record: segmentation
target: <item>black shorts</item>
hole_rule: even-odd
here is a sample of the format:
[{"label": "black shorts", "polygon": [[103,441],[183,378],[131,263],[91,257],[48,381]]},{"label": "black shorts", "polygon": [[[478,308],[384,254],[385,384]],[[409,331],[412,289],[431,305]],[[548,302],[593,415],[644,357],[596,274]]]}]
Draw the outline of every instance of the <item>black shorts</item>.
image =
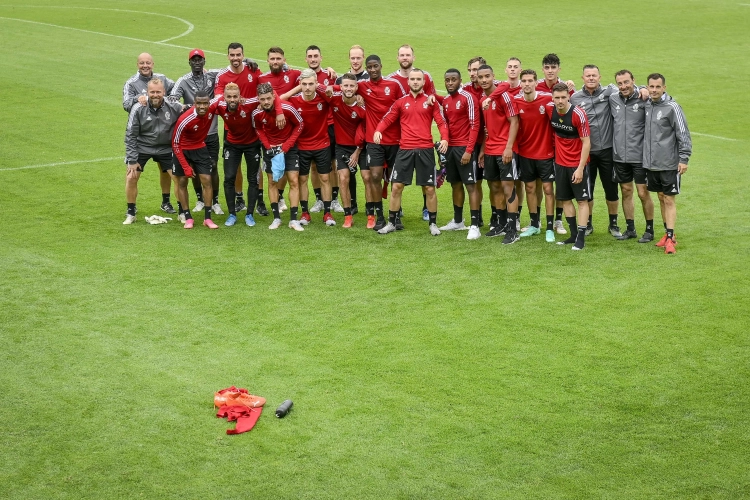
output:
[{"label": "black shorts", "polygon": [[162,172],[170,171],[172,168],[172,155],[171,150],[163,153],[158,154],[154,154],[138,153],[137,163],[141,166],[137,171],[143,172],[145,166],[149,160],[153,159],[159,166]]},{"label": "black shorts", "polygon": [[248,181],[252,183],[253,177],[257,185],[257,176],[260,165],[261,157],[261,142],[257,141],[251,144],[233,144],[224,140],[224,157],[223,166],[225,179],[235,179],[244,155],[248,176]]},{"label": "black shorts", "polygon": [[331,162],[330,149],[328,147],[318,150],[299,150],[299,164],[300,176],[305,176],[309,175],[312,162],[315,162],[318,174],[329,174],[331,171]]},{"label": "black shorts", "polygon": [[461,159],[466,151],[466,146],[454,146],[448,148],[446,155],[446,180],[450,183],[462,183],[465,185],[475,184],[478,179],[477,172],[479,169],[477,163],[477,158],[478,154],[476,150],[471,154],[468,164],[462,164]]},{"label": "black shorts", "polygon": [[[285,172],[295,171],[299,172],[300,168],[298,160],[298,150],[296,146],[295,146],[285,153],[284,152],[285,164]],[[271,165],[271,161],[272,157],[264,153],[263,158],[264,169],[267,174],[272,174]]]},{"label": "black shorts", "polygon": [[406,185],[411,185],[414,172],[416,169],[416,184],[420,186],[435,186],[437,175],[434,148],[423,149],[399,150],[396,157],[394,166],[391,170],[390,183],[398,183]]},{"label": "black shorts", "polygon": [[647,170],[647,182],[646,182],[648,191],[653,192],[662,193],[668,196],[674,196],[680,194],[681,176],[677,170],[661,171],[657,171]]},{"label": "black shorts", "polygon": [[[356,173],[357,169],[357,165],[350,167],[348,165],[351,155],[355,152],[356,148],[355,146],[348,146],[336,145],[334,158],[336,159],[337,170],[349,169],[351,173]],[[358,164],[361,169],[366,161],[366,153],[361,150],[358,160]]]},{"label": "black shorts", "polygon": [[520,174],[518,178],[525,183],[530,183],[540,179],[544,182],[553,182],[555,178],[554,162],[552,158],[546,159],[531,159],[518,155],[519,167]]},{"label": "black shorts", "polygon": [[367,169],[373,167],[386,166],[393,167],[396,161],[396,157],[399,151],[399,145],[380,145],[372,143],[368,143],[366,146],[366,154],[367,160],[366,165]]},{"label": "black shorts", "polygon": [[485,155],[484,164],[484,179],[490,182],[503,181],[513,181],[518,180],[518,173],[516,165],[515,156],[510,163],[504,163],[501,154],[500,156],[490,155]]},{"label": "black shorts", "polygon": [[[182,150],[182,154],[189,165],[193,170],[195,175],[211,175],[213,164],[206,147],[192,150]],[[185,173],[183,167],[178,157],[173,154],[172,171],[173,175],[184,177]]]},{"label": "black shorts", "polygon": [[635,181],[636,184],[646,184],[646,171],[640,163],[628,163],[614,162],[615,181],[619,183],[629,183]]},{"label": "black shorts", "polygon": [[[612,148],[608,148],[602,150],[590,153],[589,168],[592,188],[595,185],[598,173],[605,195],[607,201],[619,201],[619,191],[615,176]],[[591,198],[593,201],[593,192],[590,192]]]},{"label": "black shorts", "polygon": [[211,160],[216,164],[218,163],[219,151],[219,138],[218,133],[214,134],[211,134],[206,137],[205,142],[208,153]]},{"label": "black shorts", "polygon": [[554,164],[555,172],[555,179],[556,187],[555,198],[559,201],[568,201],[574,199],[577,201],[586,201],[591,200],[591,193],[593,184],[590,178],[588,165],[584,168],[582,181],[577,184],[572,184],[572,178],[576,168],[574,167],[565,167],[556,163]]},{"label": "black shorts", "polygon": [[334,126],[335,125],[332,124],[328,125],[328,132],[330,145],[329,148],[330,152],[330,156],[331,158],[335,158],[336,153],[335,148],[336,144],[335,141],[335,135]]}]

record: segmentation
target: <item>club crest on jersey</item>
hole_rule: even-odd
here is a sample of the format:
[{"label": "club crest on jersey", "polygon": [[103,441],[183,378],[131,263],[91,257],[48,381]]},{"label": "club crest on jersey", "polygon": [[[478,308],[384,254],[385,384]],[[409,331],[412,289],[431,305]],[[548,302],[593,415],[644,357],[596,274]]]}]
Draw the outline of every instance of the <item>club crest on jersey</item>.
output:
[{"label": "club crest on jersey", "polygon": [[199,127],[198,125],[194,125],[193,129],[196,131],[200,128]]},{"label": "club crest on jersey", "polygon": [[338,107],[334,106],[333,109],[334,112],[338,112]]},{"label": "club crest on jersey", "polygon": [[456,109],[460,109],[461,107],[461,103],[462,102],[458,101],[456,103]]},{"label": "club crest on jersey", "polygon": [[209,120],[213,119],[213,114],[211,113],[209,113],[208,118]]},{"label": "club crest on jersey", "polygon": [[492,110],[495,110],[496,108],[496,102],[493,101],[491,105]]},{"label": "club crest on jersey", "polygon": [[284,75],[284,81],[285,83],[289,83],[289,79],[288,75]]},{"label": "club crest on jersey", "polygon": [[423,108],[426,109],[427,109],[428,105],[429,104],[425,101],[423,104]]},{"label": "club crest on jersey", "polygon": [[662,117],[662,113],[660,110],[657,114],[657,120],[660,120]]},{"label": "club crest on jersey", "polygon": [[545,114],[545,108],[544,106],[540,106],[539,109],[540,114]]},{"label": "club crest on jersey", "polygon": [[385,91],[384,89],[385,95],[390,95],[390,89],[389,87],[385,87]]},{"label": "club crest on jersey", "polygon": [[633,111],[638,111],[639,107],[639,104],[637,103],[636,102],[633,106]]},{"label": "club crest on jersey", "polygon": [[351,117],[352,119],[356,119],[357,115],[357,113],[356,112],[352,112]]},{"label": "club crest on jersey", "polygon": [[240,113],[240,115],[242,118],[246,118],[247,115],[246,114],[244,110],[243,109]]},{"label": "club crest on jersey", "polygon": [[326,80],[325,78],[323,84],[327,86],[329,85],[329,81],[326,77]]},{"label": "club crest on jersey", "polygon": [[603,94],[599,96],[599,101],[602,102],[604,101],[605,97],[605,95]]},{"label": "club crest on jersey", "polygon": [[166,111],[165,113],[165,117],[168,121],[170,119],[171,115],[169,111]]},{"label": "club crest on jersey", "polygon": [[323,108],[322,103],[318,103],[317,105],[317,109],[320,111],[322,111]]},{"label": "club crest on jersey", "polygon": [[248,82],[252,82],[253,81],[253,77],[252,74],[248,74]]}]

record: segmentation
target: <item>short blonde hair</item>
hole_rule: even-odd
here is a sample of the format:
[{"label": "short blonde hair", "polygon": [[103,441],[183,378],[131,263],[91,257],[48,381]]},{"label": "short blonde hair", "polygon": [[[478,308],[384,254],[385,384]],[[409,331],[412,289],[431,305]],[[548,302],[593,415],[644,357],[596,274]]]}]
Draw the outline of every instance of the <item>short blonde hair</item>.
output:
[{"label": "short blonde hair", "polygon": [[226,94],[227,89],[228,90],[237,90],[239,93],[240,89],[239,86],[235,83],[233,82],[229,82],[231,83],[226,84],[224,90]]},{"label": "short blonde hair", "polygon": [[309,78],[315,78],[317,81],[317,76],[315,71],[309,68],[303,69],[300,75],[300,80],[306,79]]},{"label": "short blonde hair", "polygon": [[351,52],[351,51],[356,49],[362,51],[363,56],[364,58],[364,50],[362,46],[358,45],[353,45],[349,50],[350,54]]}]

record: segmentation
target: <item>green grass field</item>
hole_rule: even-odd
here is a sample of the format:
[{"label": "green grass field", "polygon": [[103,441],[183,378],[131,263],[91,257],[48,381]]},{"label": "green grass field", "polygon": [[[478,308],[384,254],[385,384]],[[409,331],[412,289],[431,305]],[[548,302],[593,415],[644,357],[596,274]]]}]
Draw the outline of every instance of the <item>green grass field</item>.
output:
[{"label": "green grass field", "polygon": [[[533,2],[380,2],[377,16],[353,2],[209,5],[205,2],[74,2],[61,5],[40,0],[34,6],[0,3],[0,40],[7,67],[0,75],[0,186],[0,498],[664,498],[750,498],[750,278],[750,236],[746,184],[749,118],[742,103],[742,83],[750,79],[748,64],[750,5],[733,1]],[[639,84],[650,71],[665,73],[669,91],[684,108],[693,137],[694,152],[678,203],[678,253],[670,258],[651,245],[615,241],[606,233],[606,212],[599,203],[584,253],[546,244],[541,236],[504,248],[496,238],[467,242],[463,232],[430,237],[420,217],[421,199],[415,187],[405,190],[406,231],[383,237],[365,229],[363,213],[352,230],[324,228],[318,215],[306,232],[268,231],[263,217],[255,228],[235,227],[185,232],[178,223],[149,227],[141,217],[157,213],[160,201],[156,170],[150,163],[140,183],[138,224],[125,226],[122,87],[143,50],[153,54],[156,70],[176,79],[189,71],[186,55],[193,46],[206,50],[208,68],[224,67],[227,43],[243,41],[248,56],[262,59],[269,45],[283,46],[289,63],[300,67],[307,44],[321,45],[325,64],[346,70],[348,46],[357,43],[384,58],[384,71],[395,71],[398,45],[414,44],[418,65],[431,72],[442,89],[442,72],[480,53],[500,72],[511,55],[538,70],[543,54],[555,51],[563,60],[562,76],[579,82],[582,64],[598,63],[607,84],[623,66],[633,71]],[[234,384],[268,398],[268,405],[255,430],[231,437],[212,409],[213,391]],[[439,191],[439,223],[452,217],[449,189]],[[295,408],[285,420],[274,419],[273,409],[289,397]],[[638,232],[645,226],[636,200]]]}]

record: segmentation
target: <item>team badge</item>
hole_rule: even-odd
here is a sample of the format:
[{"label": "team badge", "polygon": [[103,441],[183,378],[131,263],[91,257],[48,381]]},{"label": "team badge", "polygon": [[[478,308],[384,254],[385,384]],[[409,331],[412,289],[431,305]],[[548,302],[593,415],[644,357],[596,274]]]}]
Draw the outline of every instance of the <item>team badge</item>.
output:
[{"label": "team badge", "polygon": [[496,103],[497,102],[493,101],[491,106],[492,110],[495,110],[496,108]]},{"label": "team badge", "polygon": [[545,114],[545,108],[544,106],[540,106],[539,109],[540,114]]},{"label": "team badge", "polygon": [[334,105],[333,110],[334,112],[338,112],[338,107],[335,107]]},{"label": "team badge", "polygon": [[247,115],[246,114],[244,110],[243,109],[240,113],[240,115],[242,118],[246,118]]},{"label": "team badge", "polygon": [[253,80],[252,74],[248,74],[248,82],[252,82]]},{"label": "team badge", "polygon": [[165,113],[165,117],[168,121],[170,119],[171,115],[169,111],[166,111]]},{"label": "team badge", "polygon": [[563,118],[559,118],[559,122],[562,123],[563,123]]},{"label": "team badge", "polygon": [[390,95],[390,88],[388,87],[386,87],[384,93],[385,91],[385,95]]},{"label": "team badge", "polygon": [[193,127],[196,132],[199,128],[199,127],[200,126],[196,125]]},{"label": "team badge", "polygon": [[603,102],[605,98],[604,94],[600,95],[599,98],[600,102]]},{"label": "team badge", "polygon": [[429,104],[425,101],[423,104],[423,108],[426,109],[427,109],[428,105]]},{"label": "team badge", "polygon": [[637,103],[635,103],[633,107],[633,111],[638,111],[639,107],[639,104]]},{"label": "team badge", "polygon": [[318,103],[317,105],[317,109],[320,111],[322,111],[323,108],[322,103]]},{"label": "team badge", "polygon": [[456,103],[456,109],[460,109],[461,107],[461,103],[462,102],[458,101]]},{"label": "team badge", "polygon": [[230,152],[229,150],[225,150],[224,155],[224,159],[227,160],[228,160],[230,156]]},{"label": "team badge", "polygon": [[357,115],[357,113],[356,112],[352,112],[351,117],[352,119],[356,119]]},{"label": "team badge", "polygon": [[284,75],[284,79],[285,83],[289,83],[289,79],[288,75]]},{"label": "team badge", "polygon": [[657,114],[657,120],[660,120],[662,117],[662,113],[660,110]]},{"label": "team badge", "polygon": [[406,102],[408,103],[404,103],[406,104],[404,105],[407,110],[410,106],[410,103]]},{"label": "team badge", "polygon": [[328,86],[329,84],[329,80],[326,78],[323,83],[324,83],[324,85]]}]

